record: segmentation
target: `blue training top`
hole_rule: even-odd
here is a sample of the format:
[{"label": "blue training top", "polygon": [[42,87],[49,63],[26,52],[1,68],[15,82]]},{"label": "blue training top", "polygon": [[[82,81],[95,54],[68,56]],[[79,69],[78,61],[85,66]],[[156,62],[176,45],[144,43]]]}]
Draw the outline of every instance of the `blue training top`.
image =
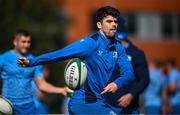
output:
[{"label": "blue training top", "polygon": [[167,83],[168,87],[171,83],[175,83],[176,85],[176,92],[171,94],[169,94],[169,101],[171,105],[180,105],[180,73],[178,69],[177,68],[173,68],[168,74],[168,80],[167,78],[168,85]]},{"label": "blue training top", "polygon": [[144,93],[144,105],[145,107],[149,106],[153,106],[160,107],[162,106],[162,100],[161,93],[162,89],[165,85],[165,77],[158,69],[154,68],[155,69],[151,69],[150,72],[150,82],[147,88]]},{"label": "blue training top", "polygon": [[[21,56],[16,54],[15,54],[13,50],[10,50],[4,53],[5,54],[0,55],[0,75],[2,79],[3,84],[2,87],[2,95],[4,96],[11,101],[13,105],[20,105],[26,103],[32,102],[33,100],[33,96],[31,83],[33,78],[36,77],[40,77],[42,76],[41,69],[42,67],[40,66],[24,68],[17,65],[17,59]],[[29,58],[32,57],[31,53],[24,56]]]},{"label": "blue training top", "polygon": [[99,32],[97,32],[73,43],[64,48],[50,53],[44,54],[34,58],[29,58],[29,62],[30,60],[29,66],[33,66],[50,62],[58,61],[73,58],[79,58],[83,59],[88,71],[86,83],[84,85],[80,90],[75,91],[73,97],[71,98],[85,100],[85,102],[91,101],[95,101],[98,99],[103,99],[103,96],[99,94],[102,92],[104,87],[109,83],[108,81],[112,79],[112,75],[116,65],[117,66],[121,69],[120,70],[119,76],[118,76],[112,80],[117,84],[118,88],[119,89],[120,89],[125,85],[129,84],[134,78],[133,70],[131,64],[128,59],[124,49],[122,45],[114,39],[113,40],[109,40],[103,35],[98,31]]}]

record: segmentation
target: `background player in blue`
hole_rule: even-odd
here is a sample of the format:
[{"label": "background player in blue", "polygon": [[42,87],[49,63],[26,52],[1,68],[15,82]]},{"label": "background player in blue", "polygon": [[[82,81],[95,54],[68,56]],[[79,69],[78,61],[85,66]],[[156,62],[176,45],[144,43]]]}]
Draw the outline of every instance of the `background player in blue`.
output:
[{"label": "background player in blue", "polygon": [[15,114],[33,114],[35,110],[34,105],[33,99],[33,95],[31,83],[34,78],[39,88],[44,91],[51,93],[57,93],[61,94],[66,95],[66,91],[65,88],[61,88],[55,87],[47,83],[42,76],[41,70],[41,66],[37,66],[25,68],[23,68],[17,65],[17,59],[22,56],[25,57],[31,58],[32,56],[28,51],[30,47],[31,43],[31,38],[28,32],[24,30],[18,30],[15,34],[13,43],[14,45],[14,49],[7,51],[0,56],[0,72],[2,80],[2,95],[4,96],[12,102]]},{"label": "background player in blue", "polygon": [[166,64],[168,73],[167,76],[167,83],[169,98],[170,105],[172,109],[172,113],[175,114],[180,114],[180,73],[176,66],[175,61],[173,60],[167,60],[167,66]]},{"label": "background player in blue", "polygon": [[[40,91],[36,84],[34,80],[33,79],[32,83],[33,97],[35,105],[35,110],[36,110],[35,114],[48,114],[48,109],[45,102],[46,100],[45,99],[45,95],[43,91],[42,93],[41,89]],[[42,72],[44,79],[47,79],[49,76],[49,70],[47,66],[43,66],[42,68]]]},{"label": "background player in blue", "polygon": [[[165,108],[167,111],[167,107],[164,107],[167,106],[167,102],[165,102],[167,99],[167,97],[165,94],[166,92],[165,81],[165,77],[161,70],[160,72],[160,67],[162,67],[162,64],[157,64],[157,62],[153,61],[149,61],[150,80],[150,82],[146,90],[145,91],[143,96],[144,98],[143,103],[144,101],[144,108],[145,114],[149,115],[154,114],[161,114],[161,109]],[[164,100],[165,98],[164,96],[166,96],[166,99],[166,100]]]},{"label": "background player in blue", "polygon": [[[69,109],[70,113],[75,114],[107,114],[115,112],[119,113],[120,109],[118,109],[109,105],[104,98],[104,94],[108,93],[112,94],[118,90],[123,88],[123,86],[128,85],[134,78],[133,70],[122,45],[113,38],[117,28],[117,17],[121,14],[118,10],[109,6],[105,6],[98,9],[96,13],[96,23],[99,30],[91,35],[89,35],[78,41],[64,48],[50,53],[44,54],[34,58],[21,58],[17,61],[20,65],[29,67],[44,63],[58,61],[67,59],[72,58],[79,58],[83,59],[87,67],[88,72],[86,82],[80,90],[75,91],[69,103]],[[113,81],[109,83],[110,78],[111,79],[115,66],[118,66],[121,70],[120,74]]]},{"label": "background player in blue", "polygon": [[116,34],[115,33],[115,38],[121,42],[125,49],[128,56],[128,58],[131,62],[134,71],[135,77],[135,79],[132,84],[124,88],[125,89],[121,92],[121,96],[118,101],[119,102],[118,105],[122,107],[123,107],[123,112],[122,110],[121,114],[139,114],[139,97],[140,95],[145,89],[148,86],[149,82],[149,74],[148,67],[145,55],[143,51],[138,48],[129,40],[126,32],[125,31],[125,26],[124,28],[125,20],[123,17],[118,17],[118,28]]}]

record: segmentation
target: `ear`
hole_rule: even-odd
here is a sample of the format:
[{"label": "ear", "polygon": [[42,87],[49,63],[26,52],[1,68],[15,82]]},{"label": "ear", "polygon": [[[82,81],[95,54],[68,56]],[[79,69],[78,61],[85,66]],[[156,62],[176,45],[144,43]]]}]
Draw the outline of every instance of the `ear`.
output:
[{"label": "ear", "polygon": [[15,38],[13,41],[14,46],[18,45],[17,44],[17,40]]},{"label": "ear", "polygon": [[99,30],[100,28],[101,30],[102,26],[101,22],[97,22],[97,26]]}]

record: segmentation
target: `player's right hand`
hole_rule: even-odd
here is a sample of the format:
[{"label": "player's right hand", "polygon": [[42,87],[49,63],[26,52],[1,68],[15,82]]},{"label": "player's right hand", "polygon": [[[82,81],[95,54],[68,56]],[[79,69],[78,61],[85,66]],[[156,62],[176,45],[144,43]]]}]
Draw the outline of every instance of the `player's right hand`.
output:
[{"label": "player's right hand", "polygon": [[29,60],[27,58],[23,57],[22,57],[17,60],[17,64],[23,67],[25,67],[29,64]]},{"label": "player's right hand", "polygon": [[116,92],[118,88],[116,84],[113,82],[109,83],[104,89],[103,87],[103,92],[102,90],[101,95],[105,93],[112,93]]}]

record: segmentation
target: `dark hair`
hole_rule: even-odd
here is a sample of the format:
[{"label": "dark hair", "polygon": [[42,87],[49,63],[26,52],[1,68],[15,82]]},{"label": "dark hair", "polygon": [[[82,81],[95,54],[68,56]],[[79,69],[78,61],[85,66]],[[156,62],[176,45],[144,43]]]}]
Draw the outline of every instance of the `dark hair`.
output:
[{"label": "dark hair", "polygon": [[27,36],[25,37],[30,36],[29,32],[27,30],[21,29],[19,29],[15,31],[14,36],[14,37],[18,35],[23,36]]},{"label": "dark hair", "polygon": [[176,67],[176,63],[175,59],[171,58],[172,59],[168,59],[167,58],[166,63],[171,65],[172,67]]},{"label": "dark hair", "polygon": [[102,21],[103,18],[109,15],[110,15],[116,18],[120,15],[120,12],[116,9],[110,6],[107,6],[99,8],[96,12],[95,19],[96,17],[96,23],[100,21]]}]

